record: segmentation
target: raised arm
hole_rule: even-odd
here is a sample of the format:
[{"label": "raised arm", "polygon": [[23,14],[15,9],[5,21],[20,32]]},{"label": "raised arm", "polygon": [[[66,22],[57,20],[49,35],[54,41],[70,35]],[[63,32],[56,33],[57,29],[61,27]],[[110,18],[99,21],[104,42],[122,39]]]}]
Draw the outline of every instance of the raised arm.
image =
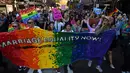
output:
[{"label": "raised arm", "polygon": [[101,18],[98,24],[95,28],[95,29],[99,28],[102,23],[102,19]]},{"label": "raised arm", "polygon": [[92,29],[89,23],[89,19],[88,18],[87,22],[84,23],[86,23],[89,30],[91,30]]}]

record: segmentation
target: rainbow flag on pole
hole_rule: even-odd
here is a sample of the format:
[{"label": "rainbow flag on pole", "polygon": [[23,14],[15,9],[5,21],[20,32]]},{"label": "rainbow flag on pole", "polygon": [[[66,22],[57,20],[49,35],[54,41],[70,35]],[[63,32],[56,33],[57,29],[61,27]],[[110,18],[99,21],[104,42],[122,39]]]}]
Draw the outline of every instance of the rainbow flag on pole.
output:
[{"label": "rainbow flag on pole", "polygon": [[112,16],[114,13],[119,12],[119,11],[116,7],[115,10],[113,12],[109,13],[109,16]]},{"label": "rainbow flag on pole", "polygon": [[21,17],[24,23],[27,24],[27,21],[30,19],[34,19],[35,20],[39,19],[39,17],[38,13],[35,9],[35,6],[29,8],[28,9],[22,10],[20,12]]}]

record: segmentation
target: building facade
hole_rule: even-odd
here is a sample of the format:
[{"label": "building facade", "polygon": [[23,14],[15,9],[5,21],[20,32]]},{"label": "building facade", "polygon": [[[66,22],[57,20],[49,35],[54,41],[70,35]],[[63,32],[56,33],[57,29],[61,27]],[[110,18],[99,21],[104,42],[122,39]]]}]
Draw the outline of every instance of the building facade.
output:
[{"label": "building facade", "polygon": [[0,12],[9,13],[7,12],[13,11],[13,0],[0,0]]}]

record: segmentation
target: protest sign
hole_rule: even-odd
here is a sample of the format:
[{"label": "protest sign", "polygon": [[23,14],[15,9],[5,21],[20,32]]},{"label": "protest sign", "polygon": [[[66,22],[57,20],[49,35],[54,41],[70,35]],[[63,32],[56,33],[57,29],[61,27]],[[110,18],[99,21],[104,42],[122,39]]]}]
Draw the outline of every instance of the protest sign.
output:
[{"label": "protest sign", "polygon": [[27,22],[29,19],[33,19],[36,20],[40,18],[37,11],[35,10],[35,6],[28,8],[24,10],[21,10],[20,13],[22,19],[25,24],[27,24]]},{"label": "protest sign", "polygon": [[56,68],[58,68],[64,65],[66,65],[75,62],[75,61],[84,59],[101,58],[104,56],[108,49],[115,35],[115,31],[113,30],[109,30],[97,36],[97,35],[89,33],[62,33],[64,32],[59,33],[55,33],[48,31],[36,28],[34,29],[29,29],[12,32],[8,33],[9,32],[1,33],[0,34],[0,49],[3,55],[13,62],[14,64],[22,66],[26,66],[30,68],[37,69]]},{"label": "protest sign", "polygon": [[114,13],[119,12],[119,11],[116,7],[113,12],[109,13],[109,16],[113,16]]},{"label": "protest sign", "polygon": [[100,13],[101,15],[102,11],[100,8],[94,8],[94,10],[93,10],[95,14],[99,15]]},{"label": "protest sign", "polygon": [[58,20],[62,19],[62,15],[60,11],[61,10],[56,9],[58,8],[54,8],[52,9],[53,15],[54,20]]}]

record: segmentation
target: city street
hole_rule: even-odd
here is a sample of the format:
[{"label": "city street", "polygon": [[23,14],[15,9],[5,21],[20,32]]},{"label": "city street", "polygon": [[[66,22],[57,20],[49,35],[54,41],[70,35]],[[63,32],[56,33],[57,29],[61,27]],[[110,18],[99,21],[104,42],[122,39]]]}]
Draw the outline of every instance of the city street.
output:
[{"label": "city street", "polygon": [[[99,72],[106,73],[123,73],[125,72],[130,73],[130,0],[72,0],[0,0],[0,73],[101,73]],[[56,68],[61,67],[57,69],[45,69],[48,68]],[[102,62],[103,57],[107,59]],[[96,59],[98,60],[88,61],[92,59]],[[67,67],[70,66],[71,70]],[[110,62],[108,61],[110,57]],[[89,66],[87,65],[89,61]],[[59,67],[63,65],[66,66]],[[35,69],[39,69],[37,70],[32,70]],[[73,63],[73,61],[77,61]],[[19,69],[19,67],[23,67],[21,68]],[[33,69],[29,69],[29,68],[33,68]],[[100,66],[98,66],[101,65],[101,69]],[[21,69],[22,71],[19,71]],[[5,57],[2,56],[7,56]],[[92,61],[92,66],[91,64]]]}]

